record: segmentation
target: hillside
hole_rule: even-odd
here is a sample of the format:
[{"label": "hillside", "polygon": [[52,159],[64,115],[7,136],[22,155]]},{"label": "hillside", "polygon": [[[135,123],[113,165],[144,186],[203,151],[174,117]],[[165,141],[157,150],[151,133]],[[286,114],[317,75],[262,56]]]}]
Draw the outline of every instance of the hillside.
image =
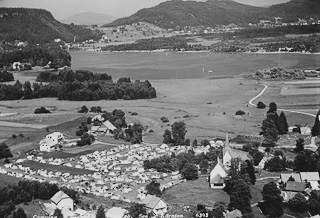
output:
[{"label": "hillside", "polygon": [[147,22],[158,26],[162,28],[181,29],[187,26],[192,26],[194,27],[203,25],[208,26],[224,25],[232,23],[239,25],[251,23],[255,23],[261,19],[272,19],[275,17],[280,17],[284,18],[284,21],[297,21],[299,17],[300,19],[314,17],[320,19],[320,0],[291,0],[290,2],[269,6],[271,7],[256,7],[238,3],[230,0],[208,0],[205,2],[174,0],[170,1],[164,2],[154,7],[140,10],[132,16],[118,19],[109,24],[103,26],[109,27],[118,26],[140,22]]},{"label": "hillside", "polygon": [[316,18],[320,19],[320,1],[318,0],[290,0],[292,1],[286,3],[270,6],[272,7],[267,8],[264,12],[260,14],[259,18],[266,18],[270,19],[275,16],[284,18],[284,21],[297,21],[297,18],[301,18],[301,19],[313,17],[318,17]]},{"label": "hillside", "polygon": [[63,24],[55,19],[50,12],[42,9],[11,8],[0,8],[0,40],[12,41],[16,40],[27,41],[30,43],[41,43],[52,42],[54,39],[59,38],[68,42],[73,41],[75,35],[77,41],[81,41],[89,39],[93,39],[97,40],[101,38],[101,34],[99,32],[88,29],[80,26]]},{"label": "hillside", "polygon": [[257,13],[264,9],[257,7],[250,6],[231,1],[216,1],[210,0],[206,2],[185,1],[177,0],[164,2],[154,7],[140,10],[136,13],[129,17],[118,19],[111,23],[103,26],[117,26],[135,23],[138,22],[147,22],[158,26],[162,28],[182,28],[186,26],[197,26],[204,25],[208,26],[223,25],[232,23],[239,24],[246,24],[255,20],[253,13]]},{"label": "hillside", "polygon": [[64,23],[69,24],[73,23],[79,25],[96,25],[100,26],[104,24],[109,23],[115,20],[116,18],[106,14],[90,12],[86,12],[82,13],[76,14],[62,21]]}]

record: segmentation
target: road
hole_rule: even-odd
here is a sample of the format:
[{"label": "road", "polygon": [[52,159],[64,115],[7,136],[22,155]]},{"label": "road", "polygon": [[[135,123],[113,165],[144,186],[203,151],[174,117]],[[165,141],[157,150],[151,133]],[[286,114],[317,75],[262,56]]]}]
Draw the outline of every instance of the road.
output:
[{"label": "road", "polygon": [[[250,100],[249,103],[251,106],[256,107],[255,103],[254,105],[253,102],[253,101],[260,97],[267,89],[269,87],[266,85],[262,84],[260,84],[264,86],[263,90],[257,95]],[[277,110],[281,111],[294,113],[301,114],[313,117],[316,117],[316,115],[304,112],[291,110],[283,109],[278,108]]]}]

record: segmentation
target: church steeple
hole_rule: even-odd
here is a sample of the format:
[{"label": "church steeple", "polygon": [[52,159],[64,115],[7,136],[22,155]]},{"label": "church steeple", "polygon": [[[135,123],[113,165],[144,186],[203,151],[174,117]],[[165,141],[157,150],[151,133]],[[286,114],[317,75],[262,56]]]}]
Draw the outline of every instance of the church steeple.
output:
[{"label": "church steeple", "polygon": [[229,140],[228,133],[226,133],[226,137],[223,149],[223,155],[224,155],[226,151],[230,149]]}]

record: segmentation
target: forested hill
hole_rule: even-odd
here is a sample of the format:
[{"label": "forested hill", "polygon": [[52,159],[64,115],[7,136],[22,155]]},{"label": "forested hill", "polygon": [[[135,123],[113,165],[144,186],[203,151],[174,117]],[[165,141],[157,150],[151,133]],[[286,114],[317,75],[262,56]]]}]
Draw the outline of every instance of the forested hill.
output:
[{"label": "forested hill", "polygon": [[309,18],[311,17],[315,18],[320,19],[320,0],[290,0],[292,1],[286,3],[274,5],[268,8],[262,13],[260,13],[259,18],[266,18],[270,19],[273,17],[280,17],[284,18],[284,21],[288,22],[292,22],[297,21],[298,18],[303,19]]},{"label": "forested hill", "polygon": [[272,20],[276,17],[283,17],[285,22],[296,21],[300,18],[303,19],[312,17],[320,19],[320,0],[292,0],[286,3],[274,5],[267,8],[261,7],[255,7],[239,3],[229,0],[208,0],[204,2],[174,0],[164,2],[154,7],[141,10],[129,17],[118,19],[109,24],[104,25],[107,26],[117,26],[135,23],[138,22],[148,22],[163,28],[180,29],[187,26],[192,26],[194,27],[203,25],[208,26],[225,25],[233,23],[238,25],[251,23],[255,23],[262,19],[267,19]]},{"label": "forested hill", "polygon": [[232,23],[239,24],[246,24],[255,21],[255,16],[252,15],[264,9],[263,8],[255,7],[242,4],[232,1],[217,1],[209,0],[205,2],[187,1],[177,0],[171,0],[173,1],[168,1],[151,8],[141,10],[129,17],[118,19],[111,23],[104,26],[117,26],[135,23],[136,22],[148,22],[163,28],[181,28],[187,26],[198,26],[203,25],[208,26],[223,25]]},{"label": "forested hill", "polygon": [[74,25],[69,25],[61,23],[54,18],[51,13],[45,10],[41,9],[13,8],[0,8],[0,40],[11,41],[17,40],[26,41],[30,43],[35,43],[39,44],[48,42],[52,42],[54,39],[59,38],[68,42],[73,41],[75,35],[76,37],[76,41],[82,41],[92,39],[97,40],[101,38],[101,34],[99,32],[84,28],[85,27]]}]

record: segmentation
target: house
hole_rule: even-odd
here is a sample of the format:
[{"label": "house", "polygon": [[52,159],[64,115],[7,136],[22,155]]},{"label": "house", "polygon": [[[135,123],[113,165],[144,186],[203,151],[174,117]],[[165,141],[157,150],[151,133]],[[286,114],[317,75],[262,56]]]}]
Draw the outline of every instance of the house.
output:
[{"label": "house", "polygon": [[62,191],[58,191],[51,199],[51,201],[52,205],[61,210],[67,209],[71,211],[75,210],[74,209],[74,200]]},{"label": "house", "polygon": [[96,214],[92,212],[88,211],[87,211],[79,208],[74,211],[74,212],[77,217],[82,218],[95,218],[96,216]]},{"label": "house", "polygon": [[47,135],[46,138],[40,141],[40,151],[44,151],[49,152],[53,150],[56,146],[58,144],[64,140],[64,137],[62,133],[58,132],[54,132],[54,133]]},{"label": "house", "polygon": [[317,172],[300,172],[301,181],[307,182],[310,183],[312,190],[320,190],[319,185],[320,178],[319,177],[319,173]]},{"label": "house", "polygon": [[296,192],[300,192],[304,191],[307,187],[307,184],[305,182],[301,182],[287,181],[285,188],[286,191]]},{"label": "house", "polygon": [[105,214],[106,218],[121,218],[125,217],[125,216],[128,212],[127,210],[119,207],[113,207],[109,209]]},{"label": "house", "polygon": [[307,125],[308,126],[300,127],[301,131],[301,134],[304,135],[311,135],[311,128]]},{"label": "house", "polygon": [[234,210],[229,212],[228,210],[227,213],[224,214],[224,217],[227,218],[241,218],[242,216],[242,214],[240,210],[236,209]]},{"label": "house", "polygon": [[225,187],[224,180],[224,178],[227,176],[227,172],[226,172],[222,163],[220,159],[218,158],[217,164],[214,167],[210,172],[209,183],[210,187],[213,188],[221,189]]},{"label": "house", "polygon": [[98,130],[98,132],[103,132],[110,136],[111,135],[113,134],[113,131],[117,129],[108,119],[107,121],[106,121],[103,123],[102,124]]},{"label": "house", "polygon": [[281,191],[281,197],[282,197],[284,202],[287,202],[295,196],[298,192],[283,191]]},{"label": "house", "polygon": [[223,165],[227,170],[231,163],[231,159],[240,158],[242,162],[243,161],[249,160],[250,161],[253,159],[251,155],[247,152],[231,148],[229,143],[228,134],[226,134],[226,139],[225,144],[223,150]]},{"label": "house", "polygon": [[147,209],[149,213],[151,213],[156,216],[160,215],[161,216],[167,213],[168,209],[166,208],[168,207],[167,203],[160,198],[157,197],[152,195],[148,195],[142,200],[142,204],[145,204]]},{"label": "house", "polygon": [[257,167],[259,169],[264,169],[265,165],[272,157],[273,156],[264,156],[259,163]]},{"label": "house", "polygon": [[295,182],[300,182],[302,181],[299,173],[293,173],[289,174],[280,174],[280,178],[283,183],[287,183],[291,176],[293,178]]}]

